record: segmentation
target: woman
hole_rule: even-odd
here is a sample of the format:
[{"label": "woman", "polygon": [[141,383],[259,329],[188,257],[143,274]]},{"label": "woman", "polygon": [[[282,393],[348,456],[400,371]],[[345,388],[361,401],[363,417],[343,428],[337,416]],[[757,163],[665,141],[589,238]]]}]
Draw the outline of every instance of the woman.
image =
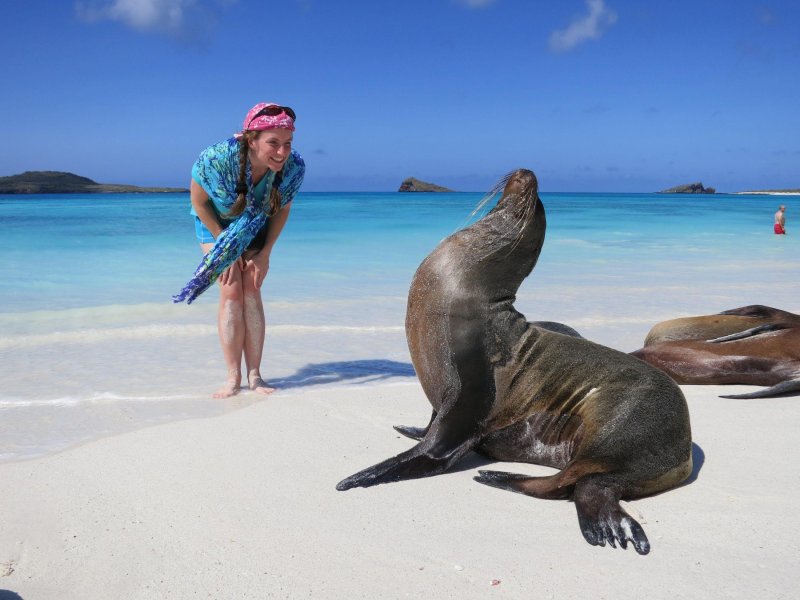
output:
[{"label": "woman", "polygon": [[292,149],[295,115],[293,109],[272,103],[259,103],[249,110],[243,122],[242,132],[203,151],[193,167],[190,195],[197,237],[205,256],[194,277],[173,300],[191,302],[217,279],[221,285],[218,315],[218,330],[227,372],[225,384],[213,394],[216,399],[237,395],[242,383],[241,362],[243,355],[247,371],[247,383],[251,390],[265,394],[275,391],[261,378],[260,369],[265,333],[264,311],[260,289],[268,270],[271,252],[288,218],[292,202],[304,178],[305,166],[299,154]]}]

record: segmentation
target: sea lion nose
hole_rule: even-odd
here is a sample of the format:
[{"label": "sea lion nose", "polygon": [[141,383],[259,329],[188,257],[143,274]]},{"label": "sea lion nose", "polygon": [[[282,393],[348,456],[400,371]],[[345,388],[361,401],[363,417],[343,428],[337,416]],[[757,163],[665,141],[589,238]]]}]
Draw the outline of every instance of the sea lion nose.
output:
[{"label": "sea lion nose", "polygon": [[538,184],[534,173],[527,169],[517,169],[508,176],[507,182],[503,192],[505,196],[512,193],[519,193],[523,190],[527,190],[532,186],[534,186],[534,191],[538,186]]}]

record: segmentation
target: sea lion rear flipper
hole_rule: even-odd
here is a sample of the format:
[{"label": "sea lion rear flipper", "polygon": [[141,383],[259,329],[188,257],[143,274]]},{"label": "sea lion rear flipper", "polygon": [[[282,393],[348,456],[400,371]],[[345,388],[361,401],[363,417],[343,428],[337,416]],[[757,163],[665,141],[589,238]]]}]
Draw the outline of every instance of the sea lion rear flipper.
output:
[{"label": "sea lion rear flipper", "polygon": [[499,471],[479,470],[480,475],[475,477],[474,480],[487,485],[543,499],[561,499],[570,497],[577,481],[588,475],[607,471],[607,466],[602,461],[587,459],[578,459],[571,462],[560,471],[552,476],[542,477],[535,477]]},{"label": "sea lion rear flipper", "polygon": [[545,477],[534,477],[518,474],[499,471],[480,470],[479,475],[472,478],[478,482],[493,487],[544,499],[564,499],[569,497],[572,491],[572,487],[559,487],[559,474]]},{"label": "sea lion rear flipper", "polygon": [[632,542],[637,553],[644,555],[650,552],[650,544],[640,524],[627,513],[619,504],[621,494],[615,486],[603,482],[601,478],[586,478],[576,484],[573,498],[576,508],[581,532],[588,543],[597,546],[605,546],[607,541],[611,547],[616,547],[616,541],[626,550],[628,541]]},{"label": "sea lion rear flipper", "polygon": [[770,387],[761,389],[750,393],[729,395],[721,395],[720,398],[735,399],[752,399],[769,397],[781,394],[800,391],[800,379],[791,379],[793,380],[784,381]]}]

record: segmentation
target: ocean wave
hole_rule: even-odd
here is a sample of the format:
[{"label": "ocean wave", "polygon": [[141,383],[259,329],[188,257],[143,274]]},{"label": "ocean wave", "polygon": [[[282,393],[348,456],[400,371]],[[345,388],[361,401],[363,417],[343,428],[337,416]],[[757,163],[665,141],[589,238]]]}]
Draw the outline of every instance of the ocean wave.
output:
[{"label": "ocean wave", "polygon": [[[41,334],[20,334],[0,336],[0,350],[64,344],[91,344],[114,340],[152,340],[156,338],[171,338],[213,336],[217,336],[217,328],[215,324],[192,324],[188,325],[159,324],[134,327],[85,329],[76,331],[57,331]],[[341,333],[349,334],[404,333],[404,327],[400,325],[385,325],[381,326],[367,325],[363,326],[343,325],[312,325],[283,324],[268,326],[268,335],[277,335]]]},{"label": "ocean wave", "polygon": [[150,326],[98,329],[87,329],[76,331],[56,331],[44,334],[23,334],[0,336],[0,350],[7,349],[59,344],[89,344],[112,340],[132,340],[179,336],[204,336],[216,333],[216,326],[212,325],[151,325]]},{"label": "ocean wave", "polygon": [[9,408],[52,407],[67,407],[95,403],[138,402],[166,402],[193,399],[197,396],[187,395],[156,396],[124,395],[108,392],[95,392],[95,393],[80,397],[70,396],[51,398],[28,399],[9,397],[0,397],[0,409]]}]

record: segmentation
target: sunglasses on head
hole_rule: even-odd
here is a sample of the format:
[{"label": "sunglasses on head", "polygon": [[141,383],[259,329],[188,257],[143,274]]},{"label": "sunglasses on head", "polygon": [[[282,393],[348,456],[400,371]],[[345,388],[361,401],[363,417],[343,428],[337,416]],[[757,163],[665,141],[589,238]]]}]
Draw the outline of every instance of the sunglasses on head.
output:
[{"label": "sunglasses on head", "polygon": [[292,108],[285,106],[271,105],[263,108],[251,118],[248,124],[248,128],[254,120],[262,116],[276,116],[284,113],[290,117],[294,122],[296,119],[296,115]]}]

